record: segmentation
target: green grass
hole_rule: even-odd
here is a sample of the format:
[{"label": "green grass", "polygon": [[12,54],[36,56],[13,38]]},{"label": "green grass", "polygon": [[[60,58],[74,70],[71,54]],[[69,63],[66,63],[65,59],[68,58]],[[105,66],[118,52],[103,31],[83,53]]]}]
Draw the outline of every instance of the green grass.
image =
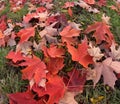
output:
[{"label": "green grass", "polygon": [[[22,91],[24,90],[27,82],[21,80],[21,76],[20,69],[8,65],[8,61],[5,58],[10,49],[11,48],[0,48],[0,96],[2,96],[4,100],[4,101],[2,104],[7,104],[8,101],[7,96],[6,94],[15,92]],[[73,9],[73,13],[74,13],[73,17],[67,16],[67,19],[74,22],[79,23],[80,23],[83,30],[89,25],[93,23],[95,21],[100,21],[103,13],[106,13],[106,15],[111,17],[110,22],[112,32],[117,42],[120,44],[120,17],[117,12],[114,11],[109,8],[109,5],[111,5],[115,3],[111,0],[109,0],[107,8],[106,6],[99,10],[101,10],[101,13],[99,14],[88,13],[87,11],[78,7],[74,7]],[[87,83],[85,87],[84,92],[76,97],[77,101],[81,104],[120,104],[120,91],[117,87],[115,90],[113,90],[108,87],[98,84],[93,90],[93,86],[92,85]],[[21,10],[16,13],[11,12],[10,9],[10,4],[8,3],[6,3],[6,7],[0,14],[0,16],[6,14],[8,18],[12,19],[14,22],[18,22],[22,20],[23,15],[24,15],[28,12],[28,8],[26,4]],[[54,8],[53,12],[59,11],[63,13],[67,14],[66,10],[61,9],[61,7],[64,3],[67,0],[54,0],[55,4],[56,4]],[[99,96],[103,96],[104,97],[101,101],[96,103],[92,103],[90,99],[91,98],[97,99]],[[35,53],[38,55],[39,55],[39,53]],[[69,0],[72,1],[76,1],[74,0]],[[8,0],[5,1],[8,2]],[[1,104],[1,102],[0,103]]]},{"label": "green grass", "polygon": [[16,92],[24,90],[26,85],[26,82],[21,80],[21,75],[19,71],[17,70],[21,70],[20,69],[12,67],[13,66],[8,66],[7,62],[8,62],[5,58],[5,57],[7,54],[9,50],[9,48],[0,48],[0,97],[1,95],[4,99],[3,103],[0,103],[1,104],[6,104],[8,103],[7,94]]},{"label": "green grass", "polygon": [[[82,25],[81,27],[83,30],[86,29],[87,26],[91,24],[93,24],[94,21],[101,21],[102,14],[104,13],[108,16],[110,17],[110,26],[111,26],[110,28],[113,34],[114,34],[115,39],[119,45],[120,43],[120,15],[115,11],[111,9],[110,10],[110,6],[115,4],[116,3],[112,0],[110,0],[107,2],[107,6],[100,8],[101,7],[97,7],[100,12],[99,14],[91,13],[90,13],[86,10],[81,8],[78,6],[77,6],[73,8],[72,7],[73,13],[73,17],[67,16],[67,19],[74,22],[79,23]],[[60,0],[60,3],[58,0],[54,0],[56,5],[54,11],[59,11],[63,13],[68,14],[67,11],[67,10],[59,8],[57,7],[62,7],[64,4],[65,0]],[[78,1],[76,0],[68,0],[71,1]]]}]

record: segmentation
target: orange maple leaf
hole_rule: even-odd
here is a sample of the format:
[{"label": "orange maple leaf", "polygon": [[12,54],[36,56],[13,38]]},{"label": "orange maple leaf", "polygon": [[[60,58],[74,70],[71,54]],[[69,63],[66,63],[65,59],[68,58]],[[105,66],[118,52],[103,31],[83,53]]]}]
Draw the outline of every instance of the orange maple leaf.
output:
[{"label": "orange maple leaf", "polygon": [[51,44],[49,48],[48,48],[44,46],[42,48],[43,51],[45,56],[47,57],[58,58],[62,58],[65,53],[65,50],[61,47],[57,47],[56,45],[52,44]]},{"label": "orange maple leaf", "polygon": [[48,82],[46,82],[46,89],[42,88],[37,87],[39,86],[34,86],[33,89],[33,91],[37,92],[38,96],[40,97],[45,95],[49,95],[49,97],[47,101],[45,102],[48,104],[53,104],[57,103],[58,104],[59,100],[64,96],[65,90],[66,89],[63,81],[62,78],[57,75],[54,76],[49,74],[47,76]]},{"label": "orange maple leaf", "polygon": [[17,61],[21,61],[25,59],[24,58],[21,53],[22,52],[17,51],[19,52],[15,52],[11,51],[7,54],[6,58],[9,59],[11,59],[15,64]]},{"label": "orange maple leaf", "polygon": [[18,43],[23,43],[24,41],[28,41],[28,40],[30,37],[35,35],[35,32],[34,27],[30,27],[25,29],[20,30],[17,34],[18,37],[20,37],[20,42]]},{"label": "orange maple leaf", "polygon": [[89,26],[88,27],[85,31],[86,34],[87,32],[87,34],[93,31],[95,31],[93,35],[95,37],[97,45],[98,44],[99,44],[103,41],[105,41],[111,46],[113,39],[114,41],[113,35],[110,30],[108,25],[104,22],[97,22]]},{"label": "orange maple leaf", "polygon": [[73,28],[70,26],[66,26],[60,33],[60,34],[62,37],[62,42],[64,43],[65,42],[69,44],[73,42],[74,42],[76,41],[72,38],[78,36],[79,36],[80,32],[80,30]]},{"label": "orange maple leaf", "polygon": [[73,61],[77,61],[82,65],[87,68],[89,64],[92,64],[93,62],[92,58],[89,54],[87,50],[88,48],[87,41],[85,40],[80,44],[78,44],[78,48],[76,48],[72,46],[69,44],[67,44],[68,52],[71,54],[72,58]]},{"label": "orange maple leaf", "polygon": [[95,4],[95,0],[84,0],[86,3],[91,4]]},{"label": "orange maple leaf", "polygon": [[34,58],[25,58],[24,61],[26,62],[22,62],[22,63],[18,65],[23,66],[28,66],[21,71],[22,73],[22,77],[23,79],[27,79],[31,81],[31,80],[35,80],[33,81],[37,84],[39,84],[42,79],[42,78],[46,78],[46,69],[45,71],[46,67],[46,64],[45,66],[44,62],[41,61],[38,57],[34,56],[32,57]]},{"label": "orange maple leaf", "polygon": [[47,68],[47,69],[50,73],[55,74],[56,74],[60,71],[58,70],[61,70],[64,66],[63,62],[64,64],[64,59],[62,58],[49,58],[47,64],[46,62],[47,66],[46,64]]}]

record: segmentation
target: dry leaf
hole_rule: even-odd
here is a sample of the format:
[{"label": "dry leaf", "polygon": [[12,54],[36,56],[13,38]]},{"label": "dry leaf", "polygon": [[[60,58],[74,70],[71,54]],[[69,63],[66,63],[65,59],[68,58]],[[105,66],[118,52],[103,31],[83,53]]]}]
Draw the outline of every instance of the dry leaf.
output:
[{"label": "dry leaf", "polygon": [[104,13],[102,16],[102,21],[106,23],[107,24],[109,24],[110,17],[106,16]]},{"label": "dry leaf", "polygon": [[113,42],[110,48],[111,50],[112,51],[108,54],[115,60],[119,60],[120,58],[120,45],[118,49],[117,50],[114,42]]},{"label": "dry leaf", "polygon": [[90,56],[93,56],[93,61],[96,62],[96,61],[101,59],[104,55],[103,53],[102,55],[100,48],[98,47],[92,46],[92,45],[91,41],[89,45],[91,47],[89,48],[88,49],[88,54],[89,52]]},{"label": "dry leaf", "polygon": [[65,94],[63,98],[62,98],[58,104],[78,104],[78,103],[77,100],[76,102],[74,98],[76,94],[74,93],[76,92],[71,92],[67,91],[66,93],[65,91]]},{"label": "dry leaf", "polygon": [[107,84],[114,89],[115,82],[117,79],[116,74],[115,76],[114,70],[116,73],[120,73],[120,68],[119,70],[120,62],[116,61],[112,61],[112,58],[108,58],[106,59],[101,63],[96,63],[95,66],[94,70],[96,71],[96,76],[93,80],[95,86],[96,84],[100,79],[101,75],[103,75],[104,80],[104,84]]}]

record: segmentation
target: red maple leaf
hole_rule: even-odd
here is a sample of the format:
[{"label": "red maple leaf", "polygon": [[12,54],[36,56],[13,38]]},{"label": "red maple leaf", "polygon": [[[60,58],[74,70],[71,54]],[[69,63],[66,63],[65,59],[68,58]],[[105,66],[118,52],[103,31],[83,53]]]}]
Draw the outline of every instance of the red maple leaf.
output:
[{"label": "red maple leaf", "polygon": [[46,78],[46,69],[45,71],[46,67],[46,64],[45,66],[44,62],[41,61],[38,57],[34,56],[32,57],[34,58],[25,58],[24,61],[26,62],[22,62],[22,63],[18,65],[23,66],[28,66],[20,72],[22,72],[22,77],[23,79],[27,79],[31,81],[32,80],[34,80],[36,84],[39,84],[42,79],[42,78]]},{"label": "red maple leaf", "polygon": [[43,50],[45,56],[47,57],[58,58],[62,58],[65,53],[65,50],[61,47],[57,47],[57,46],[53,44],[52,43],[48,49],[46,46],[43,46],[42,50]]},{"label": "red maple leaf", "polygon": [[[67,20],[65,15],[64,14],[61,14],[57,15],[48,17],[46,21],[46,25],[49,25],[55,22],[58,22],[59,24],[66,25],[67,24]],[[59,27],[58,25],[57,29]]]},{"label": "red maple leaf", "polygon": [[106,0],[100,0],[96,3],[101,7],[102,6],[106,6]]},{"label": "red maple leaf", "polygon": [[36,12],[39,13],[45,12],[47,9],[45,7],[41,6],[42,7],[37,8]]},{"label": "red maple leaf", "polygon": [[89,54],[87,50],[88,49],[88,45],[86,40],[85,40],[80,44],[78,44],[78,48],[76,48],[72,46],[69,44],[67,44],[68,52],[71,54],[72,58],[73,61],[77,61],[82,65],[87,68],[89,64],[92,64],[93,62],[92,58]]},{"label": "red maple leaf", "polygon": [[37,13],[31,13],[27,14],[27,15],[23,17],[23,21],[26,23],[27,23],[33,18],[37,16]]},{"label": "red maple leaf", "polygon": [[86,75],[87,73],[83,70],[77,69],[73,69],[72,71],[68,73],[69,79],[65,79],[65,81],[67,88],[68,91],[78,92],[82,92],[84,87],[84,85],[86,81]]},{"label": "red maple leaf", "polygon": [[95,0],[84,0],[86,3],[91,4],[95,4]]},{"label": "red maple leaf", "polygon": [[18,37],[20,37],[20,42],[18,43],[23,43],[24,41],[28,41],[29,38],[35,35],[35,32],[34,27],[30,27],[25,29],[20,30],[17,34]]},{"label": "red maple leaf", "polygon": [[47,76],[48,82],[46,82],[46,88],[41,88],[37,86],[34,86],[33,89],[36,93],[37,92],[39,97],[46,95],[49,95],[49,97],[48,101],[46,101],[47,104],[51,104],[58,103],[60,99],[64,96],[65,90],[65,86],[63,81],[62,78],[61,78],[57,75],[54,76],[49,74]]},{"label": "red maple leaf", "polygon": [[57,74],[59,71],[60,70],[64,67],[64,63],[63,65],[64,61],[63,56],[65,54],[65,50],[63,48],[59,47],[58,47],[55,45],[51,44],[49,48],[48,48],[44,46],[42,49],[44,53],[45,57],[44,60],[47,66],[47,70],[48,70],[53,74]]},{"label": "red maple leaf", "polygon": [[30,92],[22,92],[24,93],[17,92],[19,93],[9,94],[8,95],[10,102],[10,104],[38,104],[36,100],[32,99],[34,98],[34,95]]},{"label": "red maple leaf", "polygon": [[62,42],[64,43],[65,42],[69,44],[73,42],[74,42],[76,41],[72,38],[78,36],[79,36],[80,32],[80,30],[73,28],[70,26],[66,26],[60,33],[60,34],[62,37]]},{"label": "red maple leaf", "polygon": [[0,29],[2,32],[7,28],[5,20],[6,16],[2,16],[0,19]]},{"label": "red maple leaf", "polygon": [[46,72],[45,68],[46,70],[46,65],[43,63],[45,62],[43,62],[37,57],[33,55],[33,57],[31,58],[27,57],[23,57],[21,53],[20,52],[16,52],[10,51],[6,57],[6,58],[11,59],[13,59],[11,60],[15,63],[18,61],[24,61],[17,65],[20,66],[26,66],[26,68],[25,68],[21,71],[22,73],[22,78],[24,79],[28,79],[29,81],[34,80],[34,83],[39,84],[39,82],[40,82],[42,78],[46,78]]},{"label": "red maple leaf", "polygon": [[74,2],[65,2],[64,6],[62,7],[65,8],[74,7]]},{"label": "red maple leaf", "polygon": [[47,65],[47,70],[53,74],[57,74],[59,71],[60,70],[64,67],[64,63],[63,65],[64,61],[64,59],[62,58],[49,58],[46,64],[47,64],[46,67]]},{"label": "red maple leaf", "polygon": [[68,13],[71,17],[73,14],[71,7],[74,7],[74,2],[66,2],[63,7],[63,8],[67,8],[68,9]]},{"label": "red maple leaf", "polygon": [[11,59],[15,64],[17,61],[21,61],[25,59],[24,58],[21,53],[22,52],[17,51],[19,52],[15,52],[11,51],[7,54],[6,58],[9,59]]},{"label": "red maple leaf", "polygon": [[93,31],[95,31],[93,35],[95,37],[97,45],[98,44],[99,44],[103,41],[105,41],[111,46],[113,39],[114,41],[113,35],[110,30],[108,25],[104,22],[97,22],[89,26],[88,27],[85,31],[86,34],[87,32],[87,34]]}]

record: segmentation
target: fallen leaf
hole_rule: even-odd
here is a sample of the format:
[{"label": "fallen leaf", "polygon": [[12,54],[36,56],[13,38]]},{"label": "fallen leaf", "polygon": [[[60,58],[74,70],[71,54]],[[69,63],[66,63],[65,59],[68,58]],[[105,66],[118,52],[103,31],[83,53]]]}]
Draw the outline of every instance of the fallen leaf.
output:
[{"label": "fallen leaf", "polygon": [[98,4],[101,8],[101,6],[106,6],[107,1],[105,0],[100,0],[97,2],[97,6]]},{"label": "fallen leaf", "polygon": [[74,92],[70,92],[69,91],[65,92],[65,93],[64,97],[60,100],[58,104],[78,104],[78,103],[74,98],[76,94]]},{"label": "fallen leaf", "polygon": [[80,30],[75,29],[70,26],[66,26],[60,33],[60,34],[62,37],[62,42],[64,43],[65,42],[69,44],[73,42],[74,41],[73,37],[79,36],[80,32]]},{"label": "fallen leaf", "polygon": [[49,48],[48,48],[44,46],[43,45],[42,51],[43,49],[44,54],[46,57],[59,58],[63,58],[64,54],[65,54],[65,50],[61,47],[57,47],[56,45],[52,44],[51,44]]},{"label": "fallen leaf", "polygon": [[94,38],[95,37],[97,45],[98,43],[99,45],[102,41],[106,41],[109,45],[110,47],[112,43],[112,41],[114,41],[113,35],[110,30],[108,25],[106,23],[102,22],[95,22],[95,23],[89,26],[88,27],[85,31],[86,34],[87,32],[87,34],[93,31],[95,31],[93,34]]},{"label": "fallen leaf", "polygon": [[95,0],[84,0],[86,3],[91,4],[95,4]]},{"label": "fallen leaf", "polygon": [[95,65],[95,69],[93,70],[96,70],[96,76],[93,81],[95,86],[96,84],[100,79],[101,75],[103,75],[104,80],[104,84],[107,84],[114,89],[115,82],[117,79],[116,74],[115,76],[114,70],[116,73],[120,73],[120,68],[119,70],[120,62],[116,61],[112,61],[112,58],[108,58],[106,59],[101,63],[96,63]]},{"label": "fallen leaf", "polygon": [[47,66],[46,64],[47,67],[47,70],[51,73],[55,75],[56,74],[64,67],[64,59],[62,58],[49,58],[47,62],[46,61]]},{"label": "fallen leaf", "polygon": [[56,22],[52,24],[48,26],[47,26],[41,31],[39,33],[42,39],[43,38],[46,36],[51,36],[51,37],[59,35],[58,34],[58,32],[56,28],[53,28],[56,23]]},{"label": "fallen leaf", "polygon": [[68,14],[72,17],[73,16],[73,12],[71,8],[68,8]]},{"label": "fallen leaf", "polygon": [[47,74],[46,68],[46,64],[45,66],[44,62],[41,61],[38,57],[34,56],[32,57],[34,58],[25,58],[24,61],[26,61],[19,64],[21,66],[26,66],[26,69],[25,67],[22,71],[21,69],[22,75],[22,79],[28,79],[29,81],[33,79],[34,79],[35,83],[38,85],[42,79],[46,78],[46,72]]},{"label": "fallen leaf", "polygon": [[46,95],[49,95],[49,97],[47,101],[46,102],[46,103],[51,104],[58,103],[60,99],[64,96],[65,90],[65,86],[63,81],[62,78],[61,78],[57,75],[54,76],[49,74],[49,72],[47,76],[48,81],[46,83],[46,88],[42,88],[35,86],[34,85],[33,90],[37,93],[39,97]]},{"label": "fallen leaf", "polygon": [[11,59],[15,64],[17,61],[21,61],[24,60],[24,56],[21,54],[22,53],[18,51],[18,52],[11,51],[7,54],[6,58],[9,59]]},{"label": "fallen leaf", "polygon": [[89,64],[92,64],[93,63],[92,56],[90,56],[87,50],[88,50],[88,45],[86,40],[82,40],[84,41],[80,44],[78,44],[78,48],[76,48],[72,46],[69,44],[67,44],[68,52],[71,54],[72,58],[73,61],[77,61],[82,65],[87,68]]},{"label": "fallen leaf", "polygon": [[92,8],[89,4],[89,3],[88,4],[86,2],[90,2],[92,1],[93,4],[94,2],[93,3],[94,0],[88,1],[90,0],[86,0],[86,1],[85,3],[85,1],[81,0],[77,1],[79,2],[75,2],[75,5],[79,5],[81,8],[85,9],[89,12],[97,13],[101,12],[96,8]]},{"label": "fallen leaf", "polygon": [[102,16],[102,21],[109,25],[109,23],[110,17],[109,17],[104,14]]},{"label": "fallen leaf", "polygon": [[74,7],[74,2],[65,2],[64,6],[62,7],[65,8]]},{"label": "fallen leaf", "polygon": [[99,96],[96,98],[90,98],[90,101],[93,103],[91,104],[96,104],[100,102],[104,99],[104,96]]},{"label": "fallen leaf", "polygon": [[28,55],[32,54],[32,48],[31,50],[32,42],[28,41],[25,41],[25,42],[17,45],[16,47],[16,51],[19,51],[25,55],[25,56]]},{"label": "fallen leaf", "polygon": [[86,72],[83,68],[83,70],[79,69],[72,69],[72,71],[68,73],[69,79],[65,79],[68,80],[66,82],[66,86],[68,91],[76,92],[80,93],[83,92],[84,85],[86,81]]},{"label": "fallen leaf", "polygon": [[114,42],[112,42],[112,44],[110,48],[111,50],[111,52],[109,52],[109,55],[113,58],[111,59],[118,60],[120,59],[120,45],[118,49],[116,49],[116,46]]},{"label": "fallen leaf", "polygon": [[38,104],[36,100],[34,100],[34,95],[30,92],[22,92],[24,93],[17,92],[19,93],[9,94],[8,95],[10,102],[10,104]]},{"label": "fallen leaf", "polygon": [[99,47],[96,47],[91,44],[93,43],[91,43],[89,44],[90,48],[88,48],[88,53],[91,54],[89,55],[93,57],[93,61],[96,62],[96,61],[101,59],[104,55],[105,54],[101,53],[101,51]]},{"label": "fallen leaf", "polygon": [[4,32],[3,31],[7,28],[7,25],[5,21],[6,17],[7,16],[2,16],[0,19],[0,31]]},{"label": "fallen leaf", "polygon": [[29,38],[35,35],[35,32],[34,27],[28,27],[30,28],[22,29],[17,33],[18,38],[19,36],[20,38],[19,44],[20,43],[24,43],[22,42],[28,41]]}]

